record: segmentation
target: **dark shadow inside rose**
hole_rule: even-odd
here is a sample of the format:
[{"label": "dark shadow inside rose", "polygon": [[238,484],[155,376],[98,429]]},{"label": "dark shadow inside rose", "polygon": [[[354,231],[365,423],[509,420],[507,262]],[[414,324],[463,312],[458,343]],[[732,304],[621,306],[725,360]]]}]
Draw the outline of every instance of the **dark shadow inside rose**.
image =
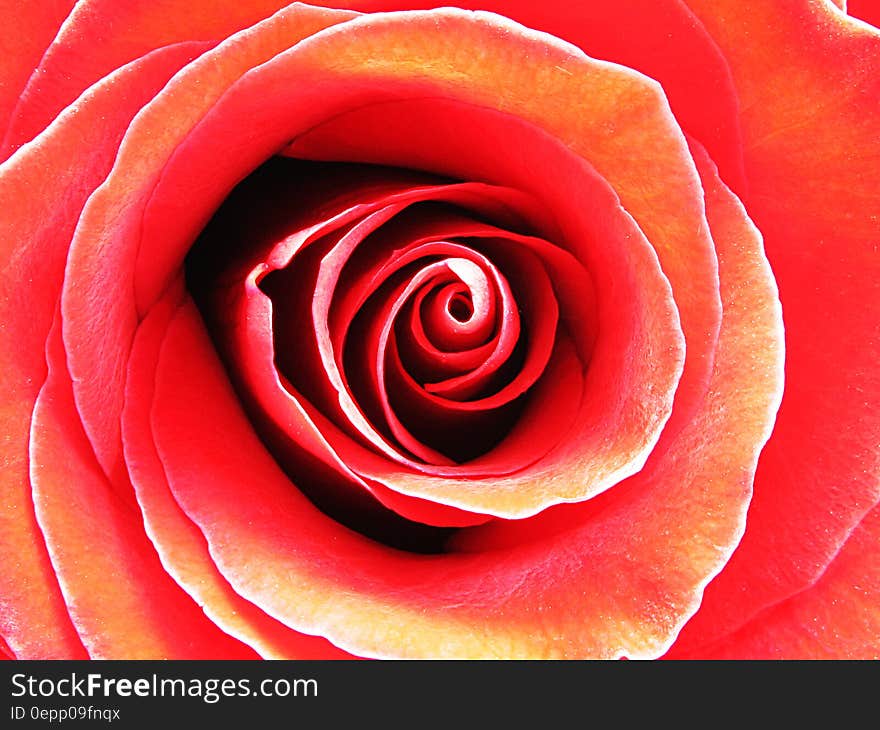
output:
[{"label": "dark shadow inside rose", "polygon": [[[510,286],[514,304],[507,300],[480,334],[485,340],[432,340],[438,317],[450,327],[465,330],[478,318],[473,293],[442,266],[458,258],[432,250],[401,266],[371,290],[341,324],[331,322],[329,333],[344,344],[330,368],[337,366],[344,385],[376,433],[408,457],[430,463],[433,452],[451,464],[464,463],[487,452],[503,440],[529,398],[528,387],[487,410],[456,410],[456,403],[491,398],[515,380],[527,357],[529,313],[518,308],[513,317],[523,318],[523,331],[488,377],[477,378],[474,385],[458,387],[456,379],[466,381],[477,357],[492,351],[504,318],[516,307],[516,288],[529,274],[516,270]],[[290,234],[333,216],[340,209],[381,194],[390,186],[444,185],[455,182],[413,171],[357,164],[307,162],[288,158],[272,158],[236,187],[202,232],[186,259],[187,284],[242,402],[264,444],[296,488],[302,491],[319,509],[351,529],[391,547],[421,553],[440,553],[456,528],[436,527],[404,518],[381,503],[342,472],[296,443],[260,406],[231,357],[230,343],[245,323],[228,305],[242,289],[248,272]],[[328,354],[316,345],[315,307],[330,254],[342,235],[336,232],[300,247],[288,264],[264,277],[258,286],[272,302],[271,332],[277,376],[300,399],[363,448],[374,447],[340,410],[338,389],[328,380]],[[417,220],[453,214],[491,225],[479,213],[440,203],[416,203],[364,238],[338,276],[339,297],[360,287],[374,262],[401,256],[407,236],[419,233]],[[490,260],[504,250],[497,241],[469,239],[441,244],[468,248]],[[408,282],[433,266],[440,272],[415,294],[399,295]],[[428,347],[452,352],[437,369],[423,352]],[[399,438],[400,429],[430,452],[414,454]],[[508,218],[502,224],[520,235],[535,235],[523,222]],[[441,404],[444,398],[426,390],[445,388],[451,382],[451,411]],[[373,365],[385,367],[384,388],[377,388]],[[397,306],[391,327],[377,327],[392,306]],[[407,335],[413,322],[419,323],[422,340]]]}]

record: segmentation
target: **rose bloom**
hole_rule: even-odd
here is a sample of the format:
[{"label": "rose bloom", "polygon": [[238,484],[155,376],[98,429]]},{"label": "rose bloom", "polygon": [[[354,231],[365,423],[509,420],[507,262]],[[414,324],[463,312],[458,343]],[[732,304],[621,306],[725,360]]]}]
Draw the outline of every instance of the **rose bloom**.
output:
[{"label": "rose bloom", "polygon": [[2,475],[0,479],[0,653],[12,658],[864,658],[880,656],[880,407],[880,35],[877,3],[809,0],[625,0],[611,3],[465,1],[459,8],[369,0],[313,5],[270,0],[219,3],[200,0],[4,1],[0,107],[0,309]]}]

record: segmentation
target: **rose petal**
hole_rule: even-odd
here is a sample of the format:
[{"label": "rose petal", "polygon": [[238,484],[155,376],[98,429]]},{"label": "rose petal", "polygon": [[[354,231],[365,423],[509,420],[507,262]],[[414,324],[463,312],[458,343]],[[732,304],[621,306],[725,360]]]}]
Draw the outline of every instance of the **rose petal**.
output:
[{"label": "rose petal", "polygon": [[[50,2],[21,3],[16,0],[3,0],[0,4],[0,17],[6,18],[0,38],[0,53],[3,59],[3,82],[0,86],[0,136],[6,131],[14,109],[29,78],[54,38],[59,27],[74,5],[74,0],[54,0]],[[86,86],[78,89],[71,99],[75,98]],[[0,161],[6,158],[5,154],[0,157]],[[124,64],[117,64],[114,69]]]},{"label": "rose petal", "polygon": [[[714,560],[720,570],[746,524],[740,511],[737,530],[726,538],[727,548],[719,537],[704,539],[684,534],[690,529],[717,530],[732,517],[741,494],[749,494],[751,480],[763,442],[768,438],[782,391],[782,326],[772,273],[764,260],[760,237],[738,202],[720,182],[704,152],[696,145],[692,149],[706,188],[708,218],[718,249],[725,316],[714,383],[704,410],[690,427],[677,436],[668,452],[652,455],[643,471],[604,495],[581,505],[561,505],[525,522],[498,522],[457,534],[449,547],[471,551],[502,550],[533,543],[536,552],[552,537],[563,544],[572,544],[581,525],[607,519],[621,508],[625,514],[643,499],[647,510],[669,511],[668,518],[657,523],[631,515],[622,525],[638,525],[639,556],[625,555],[630,564],[619,569],[636,574],[643,561],[667,579],[690,570],[702,560]],[[680,530],[682,543],[690,545],[682,562],[653,553],[643,553]],[[697,610],[700,588],[687,612]],[[677,656],[677,644],[669,656]]]},{"label": "rose petal", "polygon": [[[23,83],[14,87],[16,107],[0,149],[0,159],[4,159],[22,144],[37,136],[63,109],[74,101],[86,88],[125,64],[158,48],[186,41],[218,41],[268,17],[288,4],[285,0],[254,0],[219,5],[211,0],[136,0],[120,3],[115,0],[79,0],[62,25],[61,23],[73,3],[63,0],[29,3],[24,11],[18,4],[2,17],[19,18],[24,12],[36,16],[22,34],[18,22],[5,25],[16,34],[12,41],[19,48],[7,54],[3,46],[5,58],[25,61],[30,80],[22,93]],[[42,58],[18,51],[31,44],[45,52]]]},{"label": "rose petal", "polygon": [[[123,67],[86,93],[75,107],[68,109],[39,139],[4,163],[0,177],[0,208],[16,213],[2,217],[2,264],[0,268],[0,289],[11,294],[0,301],[0,350],[3,354],[4,405],[0,429],[6,440],[2,478],[0,546],[5,569],[0,575],[4,605],[0,630],[15,652],[33,658],[81,658],[86,653],[70,622],[33,513],[28,475],[27,449],[30,414],[46,372],[45,346],[61,284],[66,250],[83,203],[108,172],[115,156],[115,147],[136,111],[159,90],[176,70],[204,49],[197,43],[163,49]],[[22,281],[31,283],[32,289],[21,290]],[[82,161],[70,166],[71,159]]]},{"label": "rose petal", "polygon": [[681,649],[692,650],[731,631],[757,613],[814,583],[861,519],[880,497],[880,410],[876,407],[878,352],[877,305],[880,301],[880,260],[875,249],[880,233],[876,202],[880,181],[880,113],[872,100],[880,96],[880,35],[821,3],[756,3],[745,14],[736,2],[689,2],[728,57],[743,105],[742,125],[752,194],[749,211],[765,237],[767,254],[779,282],[786,327],[786,387],[774,434],[761,456],[746,536],[724,571],[708,588],[701,610],[681,635]]},{"label": "rose petal", "polygon": [[[738,100],[724,56],[685,2],[677,0],[656,0],[648,4],[640,0],[619,0],[615,2],[534,2],[530,0],[465,0],[454,3],[458,7],[499,13],[527,26],[545,32],[572,43],[594,58],[612,61],[639,71],[660,82],[676,117],[685,129],[705,144],[727,183],[741,195],[746,193],[738,118]],[[344,0],[317,4],[351,8],[365,12],[439,8],[444,3],[422,0]]]},{"label": "rose petal", "polygon": [[[462,254],[462,258],[444,258],[417,271],[411,279],[403,281],[379,310],[369,312],[365,331],[357,334],[364,338],[364,342],[355,342],[348,350],[352,355],[348,370],[358,377],[360,387],[359,401],[373,407],[402,444],[428,463],[451,465],[455,462],[438,456],[411,435],[398,417],[408,408],[416,419],[435,420],[431,411],[454,412],[467,405],[468,415],[497,405],[488,401],[504,399],[499,405],[506,405],[505,389],[486,399],[461,402],[448,400],[420,387],[410,378],[403,384],[395,381],[394,374],[405,378],[404,366],[394,367],[392,330],[400,311],[419,287],[430,285],[438,280],[471,281],[471,286],[488,283],[478,264]],[[501,326],[502,332],[497,341],[498,347],[474,371],[482,383],[465,383],[476,387],[487,382],[501,364],[511,356],[519,330],[519,318],[508,317]],[[501,290],[505,309],[515,306],[506,283],[490,263],[479,257],[496,279],[495,283]],[[542,370],[546,362],[539,364]],[[391,404],[393,398],[398,405]],[[523,373],[530,375],[524,368]]]},{"label": "rose petal", "polygon": [[154,371],[163,336],[181,296],[179,291],[171,290],[140,325],[133,345],[127,383],[123,426],[126,460],[143,517],[145,530],[153,543],[165,569],[202,608],[210,619],[227,633],[254,648],[265,658],[298,659],[351,657],[322,638],[303,635],[274,620],[237,594],[217,571],[200,531],[180,510],[169,491],[163,470],[151,438],[150,407],[152,402]]},{"label": "rose petal", "polygon": [[853,531],[821,576],[814,584],[757,614],[739,629],[715,644],[697,649],[695,654],[701,658],[724,659],[878,659],[880,642],[880,565],[876,558],[877,547],[880,536],[880,510],[876,505]]},{"label": "rose petal", "polygon": [[50,333],[47,346],[48,375],[35,404],[30,437],[31,476],[35,513],[71,618],[91,658],[159,659],[164,658],[255,658],[257,654],[216,627],[165,572],[143,530],[140,513],[132,507],[130,494],[122,494],[98,469],[78,419],[65,366],[59,326],[57,320]]},{"label": "rose petal", "polygon": [[[660,81],[670,98],[673,110],[686,128],[705,143],[728,183],[740,192],[743,179],[739,131],[736,123],[738,103],[724,58],[709,35],[683,2],[676,0],[661,0],[646,7],[640,0],[625,0],[615,3],[542,3],[483,0],[455,3],[460,7],[493,11],[572,42],[591,55],[630,66]],[[214,2],[199,0],[171,0],[119,3],[114,0],[88,0],[77,4],[75,11],[39,67],[39,77],[54,79],[50,90],[36,85],[30,91],[34,101],[19,111],[24,119],[16,143],[27,141],[88,86],[122,64],[157,47],[181,40],[223,38],[266,17],[285,6],[285,0],[252,0],[218,8]],[[412,0],[404,3],[379,0],[344,1],[313,4],[339,8],[346,7],[367,12],[440,7],[441,3]],[[105,34],[106,27],[126,28],[126,34]]]}]

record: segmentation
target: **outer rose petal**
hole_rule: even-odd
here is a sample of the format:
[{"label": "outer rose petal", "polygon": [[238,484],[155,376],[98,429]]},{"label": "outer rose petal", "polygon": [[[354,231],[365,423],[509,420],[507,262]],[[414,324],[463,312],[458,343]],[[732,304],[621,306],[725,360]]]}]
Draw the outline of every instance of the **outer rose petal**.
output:
[{"label": "outer rose petal", "polygon": [[[18,0],[1,0],[0,5],[0,15],[4,20],[0,34],[0,99],[0,137],[6,130],[13,110],[28,79],[54,37],[59,26],[74,4],[74,0],[50,0],[46,2],[33,2],[23,3]],[[80,88],[74,96],[78,95]]]},{"label": "outer rose petal", "polygon": [[[738,192],[744,192],[746,184],[743,175],[737,99],[724,57],[698,20],[681,0],[617,0],[613,2],[575,2],[520,0],[460,0],[449,4],[461,8],[494,12],[572,43],[591,56],[630,67],[660,82],[676,117],[686,131],[702,141],[721,170],[723,178]],[[333,0],[314,4],[350,8],[364,12],[394,11],[443,7],[445,3],[429,0]]]},{"label": "outer rose petal", "polygon": [[228,633],[254,648],[265,658],[299,659],[314,658],[342,658],[351,656],[338,650],[322,638],[303,635],[274,620],[237,594],[217,570],[200,531],[181,511],[168,489],[164,472],[151,438],[150,417],[155,366],[162,340],[171,318],[182,297],[180,287],[174,287],[155,307],[140,326],[133,346],[126,389],[126,405],[123,417],[126,457],[147,534],[152,540],[165,568],[174,578],[203,608],[208,617]]},{"label": "outer rose petal", "polygon": [[696,656],[723,659],[800,659],[806,657],[826,659],[880,659],[880,561],[876,560],[877,546],[880,542],[880,508],[874,507],[850,535],[821,577],[810,587],[759,613],[742,627],[713,645],[697,650]]},{"label": "outer rose petal", "polygon": [[[209,0],[80,0],[59,30],[58,23],[64,16],[48,10],[45,1],[21,3],[13,1],[15,8],[3,13],[4,18],[18,18],[24,12],[50,16],[39,18],[39,27],[53,28],[39,52],[47,51],[42,59],[37,55],[26,69],[31,78],[17,102],[9,129],[0,126],[0,159],[7,157],[20,145],[32,139],[86,88],[121,66],[155,49],[183,41],[218,41],[268,17],[288,4],[287,0],[250,0],[232,3],[219,3]],[[43,34],[30,27],[23,33],[20,23],[8,23],[4,27],[15,31],[14,43],[39,45]],[[17,48],[4,58],[30,60],[33,54],[23,54]],[[59,10],[69,9],[71,2],[53,0]],[[46,51],[46,46],[57,28],[58,35]],[[20,93],[22,84],[13,93]],[[0,123],[7,118],[0,114]]]},{"label": "outer rose petal", "polygon": [[[33,512],[28,474],[27,447],[31,411],[46,372],[45,346],[61,284],[66,249],[83,203],[111,168],[117,145],[135,112],[184,64],[204,49],[203,44],[187,44],[158,51],[117,71],[82,97],[76,107],[69,108],[37,141],[0,166],[0,209],[15,213],[0,218],[0,290],[8,293],[0,302],[0,351],[4,360],[0,373],[4,398],[0,427],[5,439],[0,506],[0,548],[4,569],[0,574],[3,622],[0,631],[16,653],[33,658],[71,658],[84,656],[83,648],[70,623]],[[32,282],[34,291],[21,289],[23,282]]]},{"label": "outer rose petal", "polygon": [[133,511],[129,495],[121,496],[98,469],[81,428],[73,402],[57,321],[49,335],[47,350],[49,373],[35,404],[31,430],[31,478],[37,518],[72,619],[92,658],[160,659],[165,658],[256,658],[252,650],[225,634],[202,613],[164,570],[143,530],[137,511]]},{"label": "outer rose petal", "polygon": [[[738,191],[744,186],[736,97],[724,58],[707,33],[681,0],[656,0],[648,5],[641,0],[587,3],[533,2],[526,0],[467,0],[455,3],[458,7],[496,12],[574,43],[592,56],[630,66],[661,82],[676,114],[687,130],[703,141],[728,182]],[[85,88],[119,65],[162,45],[188,39],[220,39],[260,20],[287,5],[286,0],[251,0],[219,6],[209,0],[141,0],[119,3],[114,0],[82,0],[43,59],[17,112],[17,127],[6,142],[13,147],[30,139]],[[311,4],[369,12],[441,7],[443,3],[426,1],[342,0]],[[107,27],[126,28],[126,34],[104,32]],[[51,87],[37,80],[51,78]]]},{"label": "outer rose petal", "polygon": [[[763,609],[813,584],[880,494],[880,410],[877,403],[880,386],[880,275],[878,198],[880,190],[880,34],[849,19],[822,2],[754,2],[748,6],[723,0],[689,2],[727,56],[742,103],[746,168],[751,188],[749,211],[764,235],[767,253],[779,284],[786,326],[786,387],[775,430],[760,459],[746,535],[724,571],[708,588],[700,611],[685,629],[676,650],[691,652],[731,631]],[[865,561],[877,561],[877,549],[863,553]]]}]

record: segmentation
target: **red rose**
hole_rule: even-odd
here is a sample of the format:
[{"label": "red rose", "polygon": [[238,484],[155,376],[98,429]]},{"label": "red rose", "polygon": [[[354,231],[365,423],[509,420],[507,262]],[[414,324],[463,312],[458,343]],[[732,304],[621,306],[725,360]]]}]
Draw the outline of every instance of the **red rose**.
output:
[{"label": "red rose", "polygon": [[[880,37],[876,29],[819,0],[580,3],[464,3],[483,12],[364,0],[340,9],[262,0],[237,3],[66,1],[8,8],[0,109],[3,126],[0,352],[3,358],[0,651],[18,658],[275,657],[877,657],[880,650],[878,328],[880,297]],[[850,11],[876,23],[877,8],[853,3]]]}]

